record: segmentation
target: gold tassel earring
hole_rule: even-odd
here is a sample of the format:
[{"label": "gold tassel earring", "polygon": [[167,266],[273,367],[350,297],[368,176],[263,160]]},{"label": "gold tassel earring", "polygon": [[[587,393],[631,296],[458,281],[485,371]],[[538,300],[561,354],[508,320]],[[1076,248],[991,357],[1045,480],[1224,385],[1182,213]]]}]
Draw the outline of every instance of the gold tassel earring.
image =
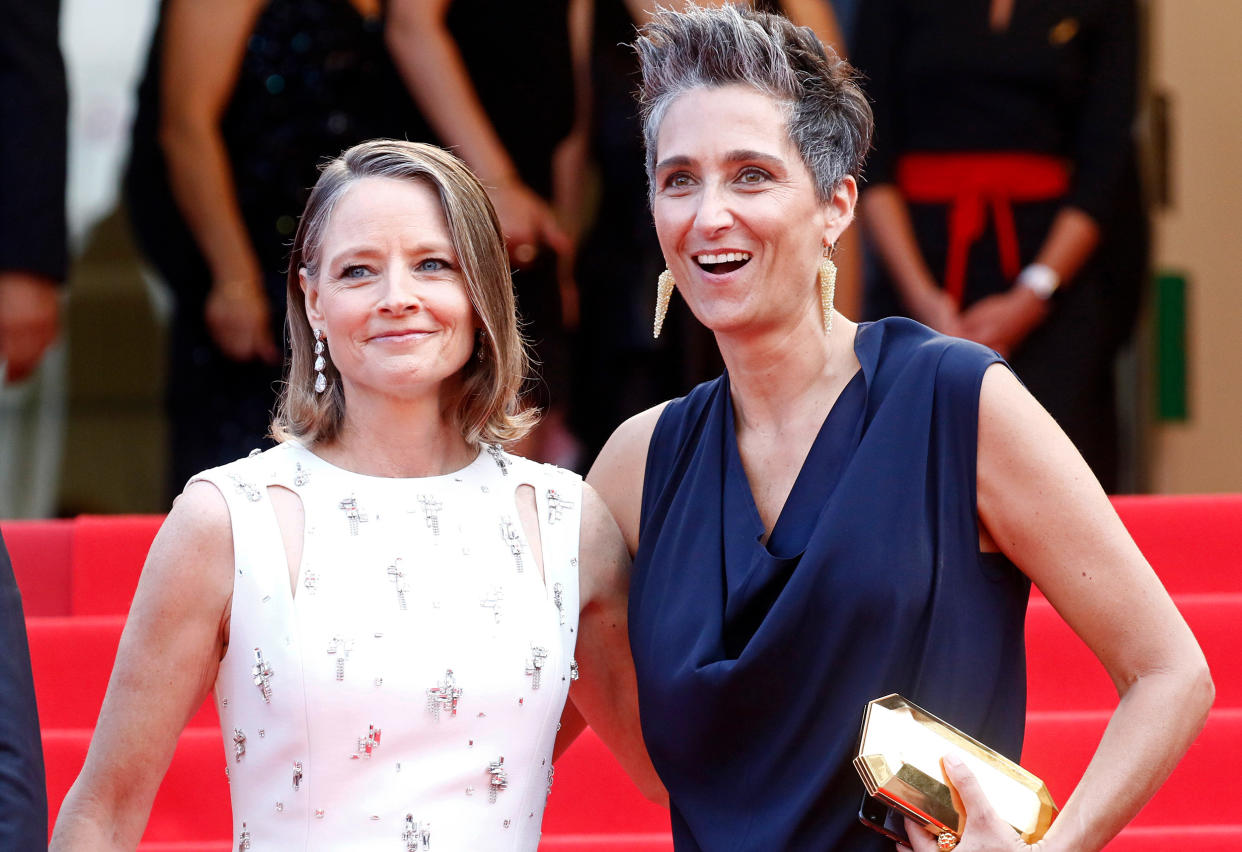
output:
[{"label": "gold tassel earring", "polygon": [[837,268],[832,258],[835,253],[835,245],[832,245],[821,264],[818,277],[823,323],[826,334],[830,334],[832,329],[833,306],[835,295],[835,286],[837,274]]},{"label": "gold tassel earring", "polygon": [[669,306],[672,293],[676,283],[671,271],[667,269],[660,274],[658,279],[657,296],[653,332],[653,338],[659,338]]}]

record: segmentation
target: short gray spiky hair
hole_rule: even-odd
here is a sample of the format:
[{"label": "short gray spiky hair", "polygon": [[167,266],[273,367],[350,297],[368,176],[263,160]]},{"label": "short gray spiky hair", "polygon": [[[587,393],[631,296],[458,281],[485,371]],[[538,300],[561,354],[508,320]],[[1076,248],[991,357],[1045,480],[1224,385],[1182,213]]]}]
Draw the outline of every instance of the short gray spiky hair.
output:
[{"label": "short gray spiky hair", "polygon": [[813,177],[820,202],[828,200],[844,176],[859,177],[871,140],[873,121],[871,109],[856,80],[855,69],[821,44],[811,29],[796,26],[783,17],[733,5],[707,9],[692,4],[681,13],[661,7],[642,29],[635,46],[641,60],[642,80],[639,91],[650,193],[654,196],[654,171],[658,131],[670,105],[682,94],[696,88],[744,84],[773,97],[787,109],[789,135]]}]

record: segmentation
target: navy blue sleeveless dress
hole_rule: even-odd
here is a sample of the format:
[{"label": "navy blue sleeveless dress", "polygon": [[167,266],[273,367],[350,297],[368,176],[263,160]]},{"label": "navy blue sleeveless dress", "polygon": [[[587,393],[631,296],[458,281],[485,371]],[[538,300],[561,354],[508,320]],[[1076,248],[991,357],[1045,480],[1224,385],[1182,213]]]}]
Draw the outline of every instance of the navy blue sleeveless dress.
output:
[{"label": "navy blue sleeveless dress", "polygon": [[1020,755],[1025,709],[1024,619],[1030,583],[1005,557],[979,553],[975,492],[979,392],[984,371],[1000,356],[976,344],[936,334],[911,320],[893,318],[859,326],[854,346],[861,366],[827,417],[767,542],[738,453],[727,373],[666,406],[651,438],[642,497],[642,516],[630,596],[630,638],[637,671],[643,733],[656,768],[669,791],[676,850],[891,850],[893,843],[858,823],[864,789],[851,764],[865,702],[895,691],[1015,759]]}]

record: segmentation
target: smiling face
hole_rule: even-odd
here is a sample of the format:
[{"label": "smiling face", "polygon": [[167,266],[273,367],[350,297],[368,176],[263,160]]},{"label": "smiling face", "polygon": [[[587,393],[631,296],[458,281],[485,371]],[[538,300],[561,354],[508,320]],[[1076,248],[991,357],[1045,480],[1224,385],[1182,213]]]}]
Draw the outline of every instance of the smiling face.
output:
[{"label": "smiling face", "polygon": [[817,273],[825,246],[833,242],[848,223],[852,205],[818,201],[812,177],[788,135],[786,113],[774,99],[745,85],[692,89],[673,102],[660,125],[657,142],[653,212],[662,251],[683,295],[696,317],[715,333],[738,333],[820,321]]},{"label": "smiling face", "polygon": [[437,192],[423,181],[370,177],[357,180],[337,202],[320,245],[318,272],[313,278],[301,272],[308,320],[326,334],[330,359],[340,373],[347,399],[355,402],[362,395],[396,398],[443,392],[471,357],[478,325]]}]

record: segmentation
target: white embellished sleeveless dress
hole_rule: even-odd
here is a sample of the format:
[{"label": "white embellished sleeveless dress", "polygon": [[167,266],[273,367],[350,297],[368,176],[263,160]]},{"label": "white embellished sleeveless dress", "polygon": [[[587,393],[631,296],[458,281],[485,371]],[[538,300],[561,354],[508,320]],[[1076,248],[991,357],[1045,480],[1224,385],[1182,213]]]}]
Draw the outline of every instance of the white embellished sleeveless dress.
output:
[{"label": "white embellished sleeveless dress", "polygon": [[[570,681],[578,676],[573,654],[578,622],[578,549],[582,487],[578,475],[486,447],[468,467],[449,475],[409,479],[371,477],[338,469],[292,441],[194,477],[214,483],[225,497],[231,516],[236,561],[229,644],[215,686],[231,791],[234,839],[237,850],[384,850],[388,852],[535,850],[552,777],[552,749]],[[291,593],[287,561],[267,487],[281,486],[299,495],[305,512],[304,547],[295,595]],[[542,579],[517,513],[515,489],[524,483],[535,488],[546,582]]]}]

